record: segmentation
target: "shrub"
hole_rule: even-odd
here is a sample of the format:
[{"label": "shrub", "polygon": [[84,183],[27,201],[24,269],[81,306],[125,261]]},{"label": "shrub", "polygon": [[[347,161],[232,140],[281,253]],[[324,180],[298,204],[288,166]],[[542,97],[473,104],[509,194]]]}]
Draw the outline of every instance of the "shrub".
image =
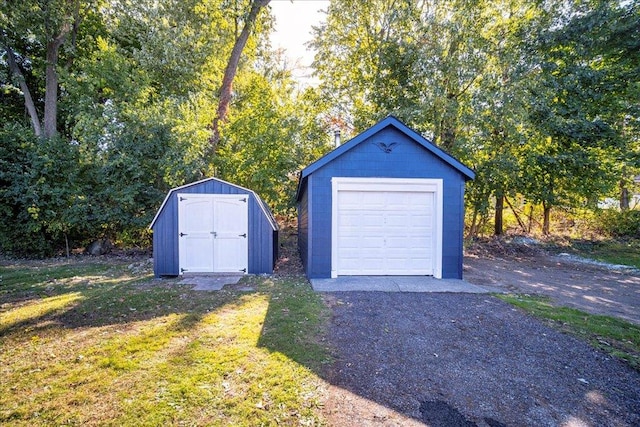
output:
[{"label": "shrub", "polygon": [[595,218],[594,228],[602,234],[612,237],[633,238],[640,238],[640,210],[630,210],[620,211],[613,209],[608,209],[606,210],[602,210]]}]

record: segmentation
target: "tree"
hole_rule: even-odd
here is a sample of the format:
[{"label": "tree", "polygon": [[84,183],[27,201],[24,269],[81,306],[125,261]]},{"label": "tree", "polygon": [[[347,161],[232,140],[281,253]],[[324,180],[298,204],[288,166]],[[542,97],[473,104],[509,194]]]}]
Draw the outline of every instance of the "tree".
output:
[{"label": "tree", "polygon": [[250,73],[246,72],[239,76],[236,85],[236,92],[215,160],[218,174],[222,178],[255,190],[260,194],[274,211],[280,214],[289,214],[292,206],[297,185],[297,171],[330,150],[328,133],[321,120],[324,107],[315,96],[312,89],[298,93],[289,71],[282,68],[280,58],[274,58]]},{"label": "tree", "polygon": [[613,1],[601,1],[593,5],[589,2],[576,2],[572,8],[561,10],[556,18],[555,29],[544,29],[538,33],[533,56],[539,65],[536,82],[530,87],[529,121],[534,129],[531,147],[524,159],[528,172],[534,177],[528,180],[528,194],[544,206],[543,233],[548,234],[550,230],[550,213],[552,208],[561,204],[572,206],[583,203],[595,204],[599,198],[611,192],[616,187],[626,166],[637,162],[638,152],[633,139],[624,134],[625,123],[637,121],[637,100],[640,63],[637,36],[640,23],[637,4],[624,5]]},{"label": "tree", "polygon": [[229,106],[231,99],[233,80],[237,72],[239,61],[261,9],[267,6],[270,0],[252,0],[250,4],[250,9],[244,21],[243,27],[234,44],[230,54],[228,62],[226,66],[218,99],[218,103],[217,112],[212,124],[212,135],[210,141],[212,152],[215,152],[218,143],[220,139],[220,123],[226,121]]},{"label": "tree", "polygon": [[436,144],[454,152],[458,151],[456,146],[462,127],[460,118],[469,101],[470,89],[481,73],[486,61],[487,42],[481,32],[488,19],[484,12],[485,4],[477,1],[429,1],[421,2],[378,0],[364,4],[350,0],[333,1],[328,8],[326,23],[315,29],[313,45],[318,52],[314,64],[316,73],[322,80],[321,86],[326,97],[342,108],[357,128],[361,128],[390,113],[395,114],[409,125],[431,137]]},{"label": "tree", "polygon": [[[30,1],[14,2],[4,17],[1,46],[5,52],[9,68],[23,93],[25,106],[29,114],[32,127],[36,136],[51,138],[57,134],[58,106],[58,92],[60,48],[70,41],[69,55],[67,57],[66,67],[70,66],[78,35],[81,19],[88,5],[78,0],[57,0],[59,1],[35,2]],[[29,62],[44,66],[44,89],[43,118],[41,123],[33,94],[35,89],[29,87],[20,63],[21,61],[25,67]],[[31,47],[35,47],[34,51],[39,58],[30,56]],[[25,47],[24,52],[16,52],[16,47]],[[29,41],[32,36],[34,41]],[[44,49],[38,48],[43,45]]]},{"label": "tree", "polygon": [[321,90],[324,97],[333,105],[337,115],[344,117],[353,128],[363,128],[392,112],[406,119],[407,113],[416,103],[414,98],[416,90],[412,87],[416,48],[411,39],[417,18],[418,11],[412,2],[404,1],[379,0],[364,2],[349,0],[332,1],[328,7],[326,21],[314,30],[313,46],[317,52],[314,63],[315,74],[321,79]]},{"label": "tree", "polygon": [[490,23],[483,28],[482,35],[485,41],[485,63],[481,73],[469,90],[471,94],[470,107],[464,111],[461,120],[470,131],[463,142],[462,158],[476,169],[477,177],[470,185],[470,190],[467,198],[473,210],[471,235],[475,235],[477,216],[487,217],[491,206],[488,199],[494,199],[494,235],[501,235],[504,230],[503,212],[508,205],[518,215],[508,198],[523,193],[523,179],[520,159],[527,144],[527,107],[529,102],[527,90],[536,64],[530,62],[523,41],[532,27],[539,26],[548,19],[546,12],[534,3],[515,0],[494,2],[484,12]]}]

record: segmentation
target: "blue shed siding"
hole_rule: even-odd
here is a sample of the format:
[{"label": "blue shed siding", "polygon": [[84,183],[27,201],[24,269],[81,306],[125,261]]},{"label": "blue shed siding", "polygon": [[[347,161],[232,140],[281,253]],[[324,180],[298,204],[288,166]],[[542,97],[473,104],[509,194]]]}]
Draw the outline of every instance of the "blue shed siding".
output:
[{"label": "blue shed siding", "polygon": [[176,275],[179,268],[177,257],[178,250],[177,227],[177,208],[174,200],[168,200],[162,215],[157,220],[153,227],[153,249],[154,273],[156,277],[171,275]]},{"label": "blue shed siding", "polygon": [[179,274],[178,221],[177,193],[210,194],[245,194],[248,198],[248,237],[249,241],[248,266],[248,273],[257,274],[272,274],[277,255],[277,232],[262,208],[261,201],[257,199],[254,193],[219,180],[209,179],[192,185],[171,190],[165,202],[152,225],[153,239],[154,273],[156,277],[165,276],[174,276]]},{"label": "blue shed siding", "polygon": [[[464,187],[466,178],[461,172],[446,162],[434,152],[427,150],[404,132],[393,126],[387,126],[360,142],[355,146],[328,162],[314,169],[301,183],[300,192],[302,209],[306,203],[308,224],[303,223],[304,229],[300,229],[300,236],[307,234],[309,242],[301,244],[301,256],[307,259],[306,272],[310,278],[325,278],[331,276],[331,251],[332,177],[420,178],[443,179],[443,219],[442,278],[462,278],[462,244],[464,213]],[[389,154],[384,152],[376,143],[397,143]],[[303,245],[308,245],[308,253],[303,252]],[[305,200],[305,196],[309,198],[308,205]]]}]

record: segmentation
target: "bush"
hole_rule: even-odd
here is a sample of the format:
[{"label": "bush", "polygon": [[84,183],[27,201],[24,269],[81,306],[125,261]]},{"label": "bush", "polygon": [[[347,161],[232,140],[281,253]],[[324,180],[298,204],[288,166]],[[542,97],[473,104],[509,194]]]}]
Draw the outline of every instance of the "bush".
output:
[{"label": "bush", "polygon": [[0,131],[0,250],[5,254],[18,257],[37,258],[53,255],[57,249],[64,248],[66,238],[72,238],[85,232],[88,225],[86,220],[82,215],[84,208],[82,201],[83,189],[79,187],[81,171],[77,147],[65,141],[55,138],[47,140],[36,138],[29,129],[16,125],[5,125]]},{"label": "bush", "polygon": [[620,211],[612,209],[608,209],[600,212],[595,218],[594,228],[598,231],[606,236],[624,238],[640,238],[640,210],[630,210]]}]

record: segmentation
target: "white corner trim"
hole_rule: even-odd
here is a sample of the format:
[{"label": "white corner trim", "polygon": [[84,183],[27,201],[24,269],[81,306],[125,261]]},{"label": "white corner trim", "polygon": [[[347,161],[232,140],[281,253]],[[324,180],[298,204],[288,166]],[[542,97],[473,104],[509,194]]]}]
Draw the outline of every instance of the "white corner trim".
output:
[{"label": "white corner trim", "polygon": [[340,178],[332,177],[332,199],[331,230],[331,278],[338,278],[338,273],[337,269],[338,263],[338,248],[337,240],[338,231],[337,233],[338,211],[338,191],[341,181],[346,178]]},{"label": "white corner trim", "polygon": [[338,229],[337,225],[338,217],[338,191],[389,191],[412,192],[430,192],[435,194],[435,211],[434,219],[436,227],[435,238],[435,251],[433,270],[433,277],[442,279],[442,256],[443,234],[443,179],[409,178],[365,178],[343,177],[335,177],[331,178],[332,188],[331,237],[331,279],[339,276],[338,265],[339,254],[338,247]]}]

